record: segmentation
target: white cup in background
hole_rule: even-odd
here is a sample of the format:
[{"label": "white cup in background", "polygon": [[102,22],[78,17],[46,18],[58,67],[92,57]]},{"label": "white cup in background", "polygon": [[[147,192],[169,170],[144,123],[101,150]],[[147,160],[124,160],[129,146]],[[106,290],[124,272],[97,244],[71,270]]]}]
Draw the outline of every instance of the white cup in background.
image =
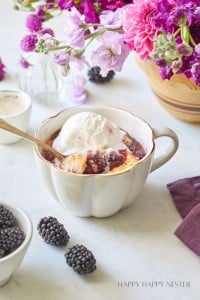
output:
[{"label": "white cup in background", "polygon": [[[31,99],[28,94],[22,91],[18,90],[0,90],[0,118],[4,119],[4,120],[18,128],[26,132],[27,131],[30,118],[31,110]],[[9,144],[14,143],[20,140],[22,138],[14,134],[7,132],[6,130],[0,129],[0,143],[3,144]]]}]

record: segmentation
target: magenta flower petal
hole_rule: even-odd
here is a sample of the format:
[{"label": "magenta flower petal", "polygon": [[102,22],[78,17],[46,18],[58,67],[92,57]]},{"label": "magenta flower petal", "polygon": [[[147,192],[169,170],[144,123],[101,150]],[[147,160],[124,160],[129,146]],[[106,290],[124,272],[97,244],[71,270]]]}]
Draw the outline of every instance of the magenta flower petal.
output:
[{"label": "magenta flower petal", "polygon": [[34,50],[37,42],[38,40],[36,35],[34,34],[28,34],[30,35],[26,35],[22,40],[20,45],[22,50],[26,52],[30,52]]},{"label": "magenta flower petal", "polygon": [[3,80],[3,79],[5,75],[5,71],[4,70],[5,66],[2,61],[0,57],[0,81]]},{"label": "magenta flower petal", "polygon": [[27,69],[32,65],[22,56],[19,61],[20,64],[22,68]]},{"label": "magenta flower petal", "polygon": [[32,14],[28,16],[26,20],[26,26],[29,30],[31,32],[37,32],[41,30],[42,26],[42,22],[40,17],[35,14]]}]

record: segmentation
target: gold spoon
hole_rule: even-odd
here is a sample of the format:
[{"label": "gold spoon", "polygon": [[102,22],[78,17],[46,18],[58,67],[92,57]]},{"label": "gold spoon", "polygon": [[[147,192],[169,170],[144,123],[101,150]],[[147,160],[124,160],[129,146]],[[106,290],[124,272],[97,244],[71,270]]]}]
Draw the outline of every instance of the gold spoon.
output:
[{"label": "gold spoon", "polygon": [[42,147],[42,149],[49,151],[57,158],[61,161],[66,157],[60,153],[53,148],[49,145],[45,143],[45,142],[38,139],[17,128],[4,120],[1,117],[0,120],[0,128],[10,132],[14,134],[18,135]]}]

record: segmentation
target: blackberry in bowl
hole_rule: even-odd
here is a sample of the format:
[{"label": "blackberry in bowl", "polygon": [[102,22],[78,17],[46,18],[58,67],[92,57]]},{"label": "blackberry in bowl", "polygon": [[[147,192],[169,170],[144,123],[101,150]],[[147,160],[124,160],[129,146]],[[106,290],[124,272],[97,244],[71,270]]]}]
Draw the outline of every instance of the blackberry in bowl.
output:
[{"label": "blackberry in bowl", "polygon": [[33,228],[32,227],[32,223],[30,218],[25,211],[16,205],[12,204],[12,205],[5,203],[0,202],[0,286],[1,286],[8,282],[8,281],[18,268],[22,262],[31,241]]}]

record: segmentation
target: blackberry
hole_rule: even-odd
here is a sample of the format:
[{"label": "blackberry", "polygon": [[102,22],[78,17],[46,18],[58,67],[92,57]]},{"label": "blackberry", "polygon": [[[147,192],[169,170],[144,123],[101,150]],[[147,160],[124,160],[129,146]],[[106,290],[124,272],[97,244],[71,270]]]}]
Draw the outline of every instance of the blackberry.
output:
[{"label": "blackberry", "polygon": [[78,245],[76,245],[68,249],[64,256],[65,256],[66,262],[69,266],[73,268],[76,273],[83,275],[93,272],[96,268],[96,260],[94,256],[91,251],[86,248],[85,246],[76,244]]},{"label": "blackberry", "polygon": [[12,212],[6,208],[2,205],[0,205],[0,228],[14,227],[16,222],[15,218]]},{"label": "blackberry", "polygon": [[116,73],[112,70],[108,71],[107,75],[106,76],[102,76],[100,73],[101,70],[99,66],[96,66],[92,67],[92,68],[88,70],[88,77],[91,82],[98,83],[104,83],[108,82],[112,80],[115,74]]},{"label": "blackberry", "polygon": [[4,249],[0,249],[0,259],[4,257],[6,254],[5,250]]},{"label": "blackberry", "polygon": [[39,233],[45,242],[53,246],[63,246],[67,245],[68,242],[70,237],[69,237],[68,233],[64,227],[55,217],[50,216],[48,217],[43,217],[40,221],[37,227]]},{"label": "blackberry", "polygon": [[0,229],[0,249],[2,249],[7,252],[6,253],[6,254],[10,253],[16,249],[21,245],[25,238],[25,234],[24,233],[20,228],[16,227],[11,227],[13,228],[8,228]]}]

